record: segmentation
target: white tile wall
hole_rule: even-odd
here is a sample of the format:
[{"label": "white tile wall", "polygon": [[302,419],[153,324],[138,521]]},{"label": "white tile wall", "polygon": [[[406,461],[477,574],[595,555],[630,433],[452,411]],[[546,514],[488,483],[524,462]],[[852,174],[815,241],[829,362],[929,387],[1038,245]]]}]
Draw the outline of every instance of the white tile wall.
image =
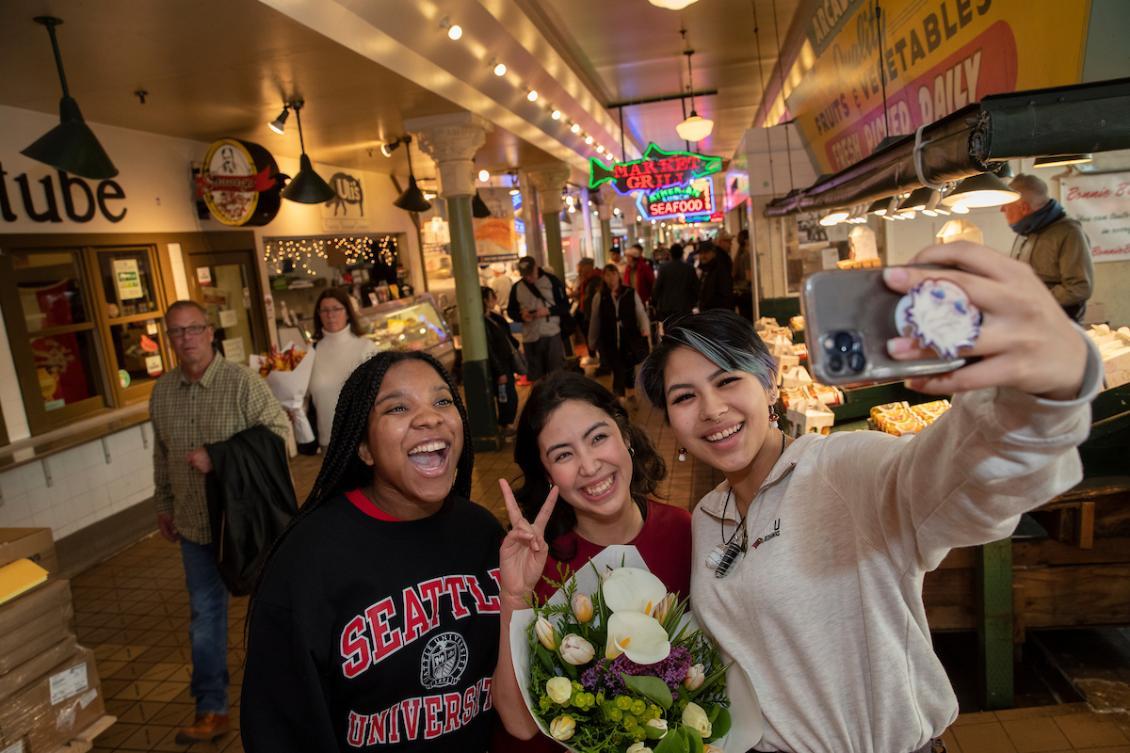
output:
[{"label": "white tile wall", "polygon": [[[50,527],[57,540],[115,513],[149,499],[153,493],[152,444],[146,449],[143,436],[152,437],[152,427],[147,423],[111,435],[102,440],[96,440],[0,474],[0,527]],[[51,487],[47,486],[44,468],[45,462],[51,474]]]}]

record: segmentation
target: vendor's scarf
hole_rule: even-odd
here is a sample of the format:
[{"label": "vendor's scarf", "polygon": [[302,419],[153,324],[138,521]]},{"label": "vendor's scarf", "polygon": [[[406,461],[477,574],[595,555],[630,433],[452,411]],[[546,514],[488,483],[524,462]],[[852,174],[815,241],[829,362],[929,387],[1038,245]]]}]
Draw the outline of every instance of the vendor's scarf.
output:
[{"label": "vendor's scarf", "polygon": [[1065,216],[1065,211],[1056,199],[1049,199],[1045,205],[1010,226],[1015,233],[1026,236],[1040,231]]}]

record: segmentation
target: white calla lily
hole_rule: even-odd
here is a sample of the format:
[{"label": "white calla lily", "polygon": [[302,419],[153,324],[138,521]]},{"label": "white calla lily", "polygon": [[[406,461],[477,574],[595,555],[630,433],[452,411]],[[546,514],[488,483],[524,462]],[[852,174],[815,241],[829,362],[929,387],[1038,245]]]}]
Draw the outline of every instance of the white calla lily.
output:
[{"label": "white calla lily", "polygon": [[612,571],[604,581],[602,591],[605,603],[613,613],[624,611],[639,612],[649,616],[667,594],[667,589],[660,579],[646,570],[640,568],[624,567]]},{"label": "white calla lily", "polygon": [[632,661],[641,665],[650,665],[662,661],[668,657],[671,648],[667,632],[657,620],[641,612],[631,611],[621,611],[611,614],[608,624],[608,639],[605,655],[609,660],[614,659],[623,653]]}]

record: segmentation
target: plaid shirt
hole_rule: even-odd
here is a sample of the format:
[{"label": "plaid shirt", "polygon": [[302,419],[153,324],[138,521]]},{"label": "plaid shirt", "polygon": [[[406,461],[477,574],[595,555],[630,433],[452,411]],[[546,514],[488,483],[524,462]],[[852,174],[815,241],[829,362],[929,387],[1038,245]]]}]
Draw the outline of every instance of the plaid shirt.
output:
[{"label": "plaid shirt", "polygon": [[154,497],[158,513],[172,514],[179,533],[190,541],[201,544],[211,543],[211,537],[204,477],[185,461],[188,453],[207,444],[221,442],[246,429],[262,424],[285,440],[289,437],[289,423],[283,410],[262,379],[248,369],[228,361],[217,353],[201,378],[195,382],[188,381],[179,368],[167,373],[158,380],[151,395],[150,414],[154,430]]}]

